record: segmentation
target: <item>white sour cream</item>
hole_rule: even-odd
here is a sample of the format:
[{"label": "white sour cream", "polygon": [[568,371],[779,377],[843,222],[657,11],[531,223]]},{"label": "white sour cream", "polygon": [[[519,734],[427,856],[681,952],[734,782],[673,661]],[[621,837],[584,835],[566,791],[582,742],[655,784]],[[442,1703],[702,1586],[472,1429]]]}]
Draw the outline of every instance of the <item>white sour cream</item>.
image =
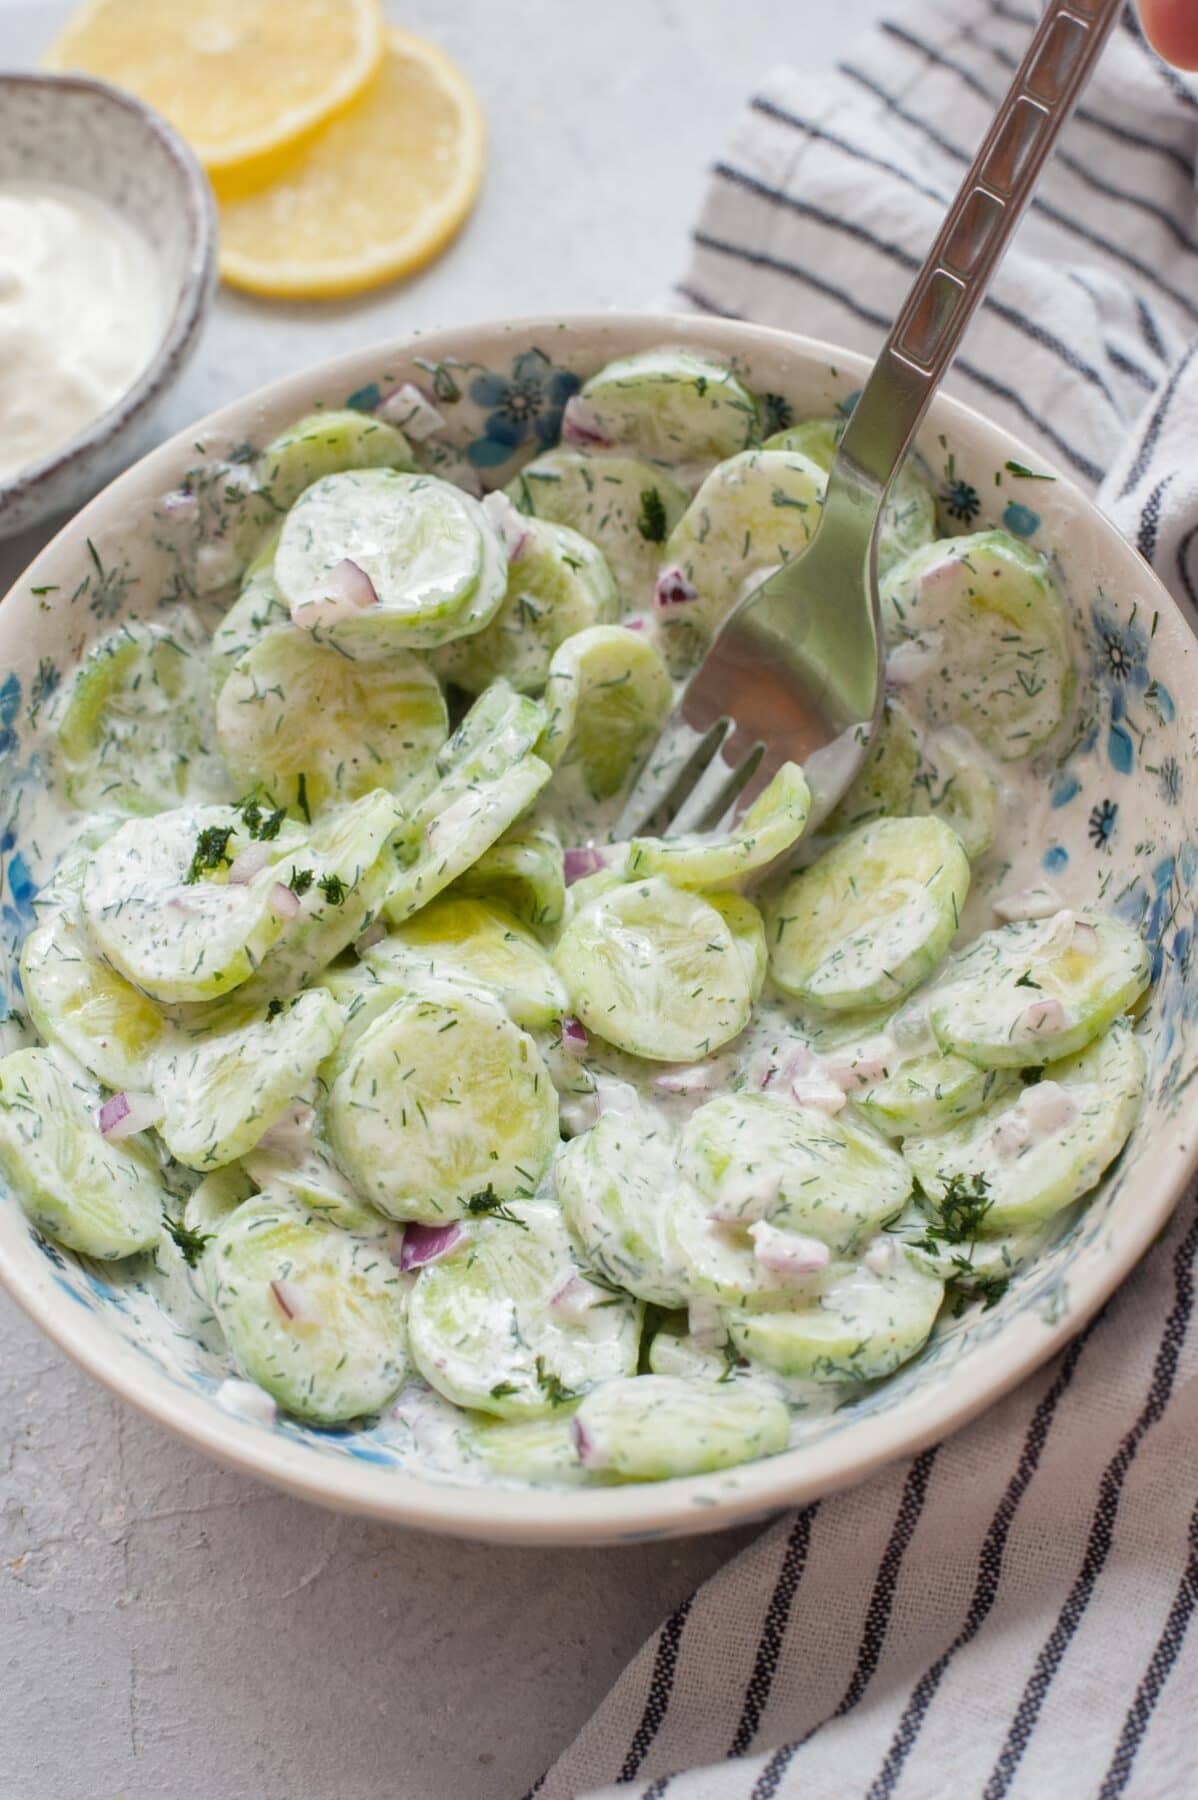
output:
[{"label": "white sour cream", "polygon": [[7,478],[54,452],[111,406],[129,388],[149,361],[163,330],[164,294],[159,268],[150,245],[127,219],[89,193],[48,182],[13,180],[0,182],[0,479]]}]

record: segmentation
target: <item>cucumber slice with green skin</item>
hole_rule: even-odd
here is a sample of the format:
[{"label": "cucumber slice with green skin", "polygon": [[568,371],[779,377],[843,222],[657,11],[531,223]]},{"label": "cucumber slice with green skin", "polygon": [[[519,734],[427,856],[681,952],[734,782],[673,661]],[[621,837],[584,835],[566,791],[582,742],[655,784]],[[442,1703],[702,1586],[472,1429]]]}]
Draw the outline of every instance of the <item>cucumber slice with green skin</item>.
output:
[{"label": "cucumber slice with green skin", "polygon": [[427,475],[372,469],[328,476],[308,488],[285,519],[275,559],[275,578],[296,626],[320,630],[333,641],[366,655],[384,655],[400,649],[429,648],[483,628],[502,603],[507,579],[507,554],[481,504],[449,484]]},{"label": "cucumber slice with green skin", "polygon": [[730,1357],[721,1350],[707,1348],[691,1335],[684,1319],[665,1320],[653,1337],[648,1352],[649,1372],[655,1375],[678,1377],[700,1377],[711,1381],[728,1382],[733,1378],[736,1366],[735,1352]]},{"label": "cucumber slice with green skin", "polygon": [[556,1413],[544,1418],[469,1421],[466,1440],[468,1447],[486,1467],[491,1475],[503,1480],[581,1484],[585,1479],[572,1424],[573,1408],[561,1407]]},{"label": "cucumber slice with green skin", "polygon": [[879,819],[856,828],[809,868],[790,880],[774,903],[769,939],[771,972],[781,990],[820,1009],[835,1012],[861,1010],[899,1000],[930,975],[948,950],[969,890],[971,867],[958,837],[938,819]]},{"label": "cucumber slice with green skin", "polygon": [[749,984],[751,1002],[755,1003],[762,991],[768,970],[768,952],[764,919],[753,902],[738,894],[715,892],[705,896],[707,902],[724,921],[740,954]]},{"label": "cucumber slice with green skin", "polygon": [[814,534],[822,508],[826,477],[816,463],[790,452],[750,450],[721,463],[709,473],[663,548],[661,562],[681,580],[659,582],[656,604],[663,652],[672,674],[680,675],[694,667],[727,614],[770,570],[804,552]]},{"label": "cucumber slice with green skin", "polygon": [[899,646],[911,646],[903,654],[927,663],[910,695],[929,725],[963,725],[987,749],[1004,761],[1025,759],[1054,734],[1070,710],[1075,686],[1064,606],[1044,559],[1002,531],[988,531],[931,545],[894,566],[880,587],[883,630],[892,658]]},{"label": "cucumber slice with green skin", "polygon": [[782,1374],[831,1384],[877,1380],[888,1375],[919,1352],[930,1335],[944,1296],[944,1282],[925,1270],[896,1242],[885,1243],[876,1269],[864,1263],[848,1268],[811,1303],[792,1310],[758,1312],[730,1308],[723,1315],[732,1342],[740,1353]]},{"label": "cucumber slice with green skin", "polygon": [[153,814],[187,802],[216,801],[229,795],[229,783],[216,751],[202,633],[196,620],[181,607],[173,611],[171,628],[129,621],[94,646],[72,679],[57,726],[54,766],[67,801],[84,810],[102,809],[133,815]]},{"label": "cucumber slice with green skin", "polygon": [[770,1094],[739,1093],[720,1096],[697,1109],[684,1126],[676,1156],[681,1174],[702,1197],[708,1212],[730,1227],[747,1229],[758,1221],[820,1241],[836,1256],[849,1254],[901,1212],[911,1189],[911,1175],[901,1156],[873,1133],[850,1120]]},{"label": "cucumber slice with green skin", "polygon": [[705,900],[658,877],[610,889],[572,917],[554,957],[574,1012],[588,1029],[632,1054],[654,1061],[687,1062],[699,1060],[740,1032],[748,1020],[753,996],[744,952],[721,915]]},{"label": "cucumber slice with green skin", "polygon": [[1151,971],[1149,949],[1135,931],[1115,918],[1063,911],[1049,918],[1014,922],[982,934],[953,960],[929,1000],[929,1020],[941,1046],[983,1067],[1035,1067],[1071,1054],[1095,1039],[1148,988]]},{"label": "cucumber slice with green skin", "polygon": [[[503,496],[498,497],[519,530],[514,547],[510,548],[506,592],[498,612],[482,630],[444,646],[434,657],[438,673],[470,693],[481,694],[498,675],[507,678],[518,691],[537,693],[544,687],[554,650],[571,635],[590,626],[615,620],[622,609],[616,582],[599,548],[571,528],[517,514]],[[494,516],[494,498],[485,503],[489,516]]]},{"label": "cucumber slice with green skin", "polygon": [[331,409],[306,415],[274,439],[261,453],[258,464],[258,482],[280,514],[289,511],[307,488],[321,478],[347,471],[382,467],[411,472],[416,466],[409,443],[400,430],[375,416],[349,409]]},{"label": "cucumber slice with green skin", "polygon": [[587,455],[559,447],[531,461],[509,485],[506,493],[523,513],[574,529],[598,547],[616,580],[627,608],[638,611],[649,605],[665,539],[686,510],[688,491],[657,465],[634,458],[609,454]]},{"label": "cucumber slice with green skin", "polygon": [[540,935],[550,935],[561,922],[565,912],[564,853],[556,831],[551,825],[522,820],[509,828],[455,883],[454,892],[500,905]]},{"label": "cucumber slice with green skin", "polygon": [[627,1480],[660,1480],[726,1469],[786,1449],[789,1436],[789,1416],[785,1404],[773,1390],[759,1382],[646,1375],[602,1384],[584,1398],[573,1420],[582,1466]]},{"label": "cucumber slice with green skin", "polygon": [[551,1415],[600,1382],[635,1372],[642,1315],[641,1303],[594,1286],[578,1260],[557,1204],[533,1201],[513,1204],[505,1216],[473,1222],[464,1240],[435,1263],[422,1268],[412,1294],[408,1320],[411,1355],[427,1383],[455,1404],[506,1419]]},{"label": "cucumber slice with green skin", "polygon": [[961,1056],[931,1052],[899,1062],[885,1076],[852,1094],[853,1104],[873,1127],[888,1136],[901,1138],[940,1130],[972,1116],[1017,1087],[1015,1078],[997,1070],[980,1068]]},{"label": "cucumber slice with green skin", "polygon": [[665,839],[632,839],[626,873],[631,880],[644,875],[664,875],[681,887],[711,891],[734,886],[759,873],[796,842],[804,830],[810,808],[811,793],[800,766],[786,762],[728,836],[696,835]]},{"label": "cucumber slice with green skin", "polygon": [[77,885],[39,906],[39,921],[26,938],[19,958],[22,989],[30,1018],[43,1039],[60,1047],[112,1089],[136,1088],[144,1082],[146,1065],[160,1042],[164,1028],[163,1017],[154,1004],[94,953],[83,928]]},{"label": "cucumber slice with green skin", "polygon": [[256,1184],[242,1165],[236,1163],[213,1171],[197,1184],[185,1203],[183,1217],[186,1228],[200,1238],[211,1237],[236,1208],[256,1193]]},{"label": "cucumber slice with green skin", "polygon": [[248,1009],[235,1005],[218,1027],[190,1036],[183,1032],[155,1064],[155,1087],[166,1109],[158,1131],[174,1157],[186,1166],[205,1171],[233,1162],[246,1154],[309,1086],[319,1066],[335,1047],[343,1026],[342,1012],[331,995],[318,988],[272,1008]]},{"label": "cucumber slice with green skin", "polygon": [[402,977],[405,973],[462,980],[493,993],[516,1023],[531,1029],[548,1027],[560,1019],[566,1008],[566,994],[549,958],[535,937],[507,913],[482,901],[443,895],[365,951],[365,961],[386,976]]},{"label": "cucumber slice with green skin", "polygon": [[928,733],[922,746],[920,766],[915,778],[910,810],[912,814],[936,816],[956,832],[972,862],[980,858],[993,844],[998,828],[1000,797],[999,786],[983,765],[965,733],[952,727]]},{"label": "cucumber slice with green skin", "polygon": [[649,640],[620,626],[595,626],[566,640],[552,658],[544,696],[548,720],[536,750],[559,773],[555,788],[565,782],[568,794],[583,802],[603,801],[617,794],[656,736],[673,703],[673,688],[659,653]]},{"label": "cucumber slice with green skin", "polygon": [[550,1075],[531,1038],[488,996],[443,982],[403,997],[364,1031],[342,1072],[334,1079],[325,1107],[325,1127],[337,1160],[360,1194],[390,1218],[440,1224],[492,1206],[533,1194],[558,1141],[558,1103]]},{"label": "cucumber slice with green skin", "polygon": [[906,817],[914,811],[915,780],[921,768],[922,736],[903,703],[888,695],[879,727],[870,743],[860,771],[836,807],[828,816],[822,828],[828,835],[837,835],[878,817]]},{"label": "cucumber slice with green skin", "polygon": [[640,1298],[670,1308],[685,1306],[690,1292],[681,1262],[670,1243],[666,1223],[679,1180],[670,1143],[649,1121],[610,1111],[559,1151],[554,1171],[555,1188],[569,1229],[585,1261],[613,1283]]},{"label": "cucumber slice with green skin", "polygon": [[265,636],[278,630],[291,628],[290,611],[279,593],[273,574],[274,551],[277,544],[277,534],[271,540],[266,554],[256,559],[247,572],[238,597],[212,633],[208,657],[210,690],[215,705],[226,680],[236,665]]},{"label": "cucumber slice with green skin", "polygon": [[1085,1049],[1052,1065],[1041,1081],[1022,1089],[1017,1097],[998,1101],[962,1125],[926,1138],[908,1137],[902,1152],[934,1210],[941,1209],[947,1193],[981,1178],[986,1205],[978,1231],[987,1236],[1037,1228],[1093,1188],[1122,1148],[1139,1115],[1146,1075],[1144,1049],[1123,1021]]},{"label": "cucumber slice with green skin", "polygon": [[539,757],[531,754],[487,770],[481,763],[473,776],[450,775],[430,791],[396,841],[400,866],[389,882],[383,911],[390,922],[400,924],[463,876],[532,805],[551,779],[552,771]]},{"label": "cucumber slice with green skin", "polygon": [[979,1294],[994,1305],[1008,1281],[1035,1260],[1055,1235],[1054,1226],[1019,1231],[993,1238],[965,1236],[960,1242],[945,1241],[937,1234],[937,1220],[914,1205],[890,1230],[916,1265],[962,1292]]},{"label": "cucumber slice with green skin", "polygon": [[21,1049],[0,1060],[0,1170],[32,1222],[48,1236],[79,1253],[103,1260],[119,1259],[156,1245],[161,1230],[163,1190],[152,1154],[142,1139],[105,1140],[96,1123],[101,1101],[100,1088],[88,1075],[51,1050]]},{"label": "cucumber slice with green skin", "polygon": [[668,464],[681,465],[726,458],[745,448],[756,427],[756,402],[728,366],[711,357],[683,348],[659,348],[632,354],[607,365],[583,385],[577,400],[569,402],[562,432],[568,441],[573,416],[591,442]]},{"label": "cucumber slice with green skin", "polygon": [[[909,457],[903,463],[887,501],[878,549],[879,572],[884,575],[893,565],[916,550],[934,541],[937,535],[936,499],[913,458]],[[794,451],[816,462],[825,472],[829,472],[847,420],[839,418],[806,420],[767,439],[762,448]]]},{"label": "cucumber slice with green skin", "polygon": [[310,634],[291,628],[264,636],[245,653],[226,679],[217,705],[217,730],[224,760],[243,792],[258,785],[298,816],[308,816],[330,804],[352,800],[378,787],[397,789],[430,760],[448,736],[448,714],[437,680],[427,665],[409,653],[399,651],[382,660],[359,660],[351,648],[317,642]]},{"label": "cucumber slice with green skin", "polygon": [[284,1195],[266,1193],[246,1201],[223,1220],[201,1258],[201,1276],[232,1356],[241,1374],[267,1391],[289,1413],[317,1424],[334,1425],[379,1411],[397,1393],[408,1372],[404,1343],[405,1285],[398,1270],[373,1239],[358,1237],[299,1206]]},{"label": "cucumber slice with green skin", "polygon": [[[216,998],[249,979],[280,934],[284,921],[269,905],[278,863],[303,843],[303,833],[284,825],[276,839],[264,847],[271,860],[250,882],[229,884],[227,870],[251,842],[241,814],[230,806],[203,806],[163,813],[151,819],[131,819],[96,851],[87,870],[82,889],[82,914],[91,939],[106,961],[147,995],[166,1004]],[[210,851],[212,868],[198,868]]]},{"label": "cucumber slice with green skin", "polygon": [[789,1274],[767,1267],[756,1253],[756,1240],[750,1233],[750,1222],[723,1221],[712,1216],[712,1200],[675,1174],[667,1220],[669,1249],[684,1271],[683,1280],[689,1296],[726,1306],[743,1306],[753,1310],[793,1306],[803,1295],[818,1292],[841,1265],[828,1260],[817,1267],[818,1253],[811,1256],[812,1269],[804,1275]]}]

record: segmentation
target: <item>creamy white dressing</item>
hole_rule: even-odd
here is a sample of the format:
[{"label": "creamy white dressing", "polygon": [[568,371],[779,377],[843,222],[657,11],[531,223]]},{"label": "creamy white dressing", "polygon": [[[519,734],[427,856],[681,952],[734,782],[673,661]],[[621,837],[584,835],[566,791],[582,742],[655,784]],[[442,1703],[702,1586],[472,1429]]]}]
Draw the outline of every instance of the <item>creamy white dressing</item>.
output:
[{"label": "creamy white dressing", "polygon": [[114,404],[143,371],[157,346],[164,322],[165,298],[159,265],[149,243],[129,220],[92,194],[60,184],[28,180],[0,181],[0,479],[7,478],[54,453]]}]

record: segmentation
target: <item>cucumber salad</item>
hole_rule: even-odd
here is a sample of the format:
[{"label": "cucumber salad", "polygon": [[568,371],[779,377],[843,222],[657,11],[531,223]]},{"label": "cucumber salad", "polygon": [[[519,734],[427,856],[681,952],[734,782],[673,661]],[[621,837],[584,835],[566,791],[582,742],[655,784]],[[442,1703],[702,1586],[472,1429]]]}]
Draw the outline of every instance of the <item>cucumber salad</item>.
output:
[{"label": "cucumber salad", "polygon": [[932,490],[911,461],[889,504],[881,547],[888,703],[861,773],[832,816],[812,830],[803,769],[787,763],[742,818],[702,835],[612,842],[613,821],[684,680],[724,617],[770,568],[803,551],[817,522],[840,421],[788,422],[719,359],[665,347],[610,363],[566,404],[560,441],[487,496],[446,476],[436,408],[409,386],[371,413],[324,411],[298,422],[256,457],[257,532],[228,605],[176,601],[99,639],[54,702],[54,779],[75,827],[20,955],[25,1008],[41,1041],[0,1061],[0,1168],[39,1231],[82,1258],[149,1271],[180,1330],[207,1331],[228,1372],[218,1397],[233,1411],[330,1428],[375,1421],[455,1479],[576,1483],[658,1479],[721,1469],[801,1442],[803,1426],[916,1357],[940,1320],[995,1304],[1009,1280],[1059,1234],[1123,1147],[1140,1108],[1146,1065],[1133,1020],[1151,979],[1147,947],[1123,922],[1040,887],[969,900],[973,871],[1001,890],[1004,821],[1075,711],[1068,614],[1047,560],[1000,530],[942,537]]}]

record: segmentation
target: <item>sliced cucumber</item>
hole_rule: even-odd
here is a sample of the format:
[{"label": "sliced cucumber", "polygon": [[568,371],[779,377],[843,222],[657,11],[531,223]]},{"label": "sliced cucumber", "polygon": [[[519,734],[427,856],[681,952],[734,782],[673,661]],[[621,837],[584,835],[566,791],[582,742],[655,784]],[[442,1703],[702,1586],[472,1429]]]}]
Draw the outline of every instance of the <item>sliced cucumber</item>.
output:
[{"label": "sliced cucumber", "polygon": [[1122,1148],[1139,1114],[1146,1074],[1144,1050],[1126,1022],[1120,1022],[1084,1050],[1051,1065],[1042,1080],[1000,1100],[963,1124],[929,1137],[905,1139],[903,1153],[932,1206],[947,1218],[946,1198],[980,1191],[985,1203],[978,1231],[987,1236],[1037,1228],[1092,1188]]},{"label": "sliced cucumber", "polygon": [[[878,549],[879,572],[885,574],[896,562],[934,540],[937,534],[935,497],[913,456],[905,459],[887,500]],[[806,420],[765,440],[764,449],[796,452],[809,458],[829,472],[847,420],[829,418]]]},{"label": "sliced cucumber", "polygon": [[1055,1235],[1053,1225],[1016,1231],[997,1237],[965,1237],[954,1242],[934,1215],[915,1205],[890,1229],[916,1263],[941,1280],[964,1292],[980,1294],[995,1304],[1006,1284],[1023,1268],[1033,1262]]},{"label": "sliced cucumber", "polygon": [[732,1229],[747,1228],[759,1220],[817,1240],[837,1255],[848,1254],[900,1212],[912,1185],[903,1158],[870,1131],[846,1119],[769,1094],[740,1093],[721,1096],[696,1109],[683,1129],[678,1152],[678,1169],[704,1199],[708,1213]]},{"label": "sliced cucumber", "polygon": [[[801,1295],[820,1291],[836,1268],[826,1247],[801,1233],[789,1233],[794,1238],[804,1237],[795,1271],[768,1266],[757,1253],[758,1220],[740,1222],[713,1217],[711,1199],[675,1174],[667,1223],[668,1244],[684,1272],[684,1281],[691,1297],[726,1306],[743,1306],[754,1310],[793,1306]],[[769,1229],[775,1240],[789,1228],[770,1225]]]},{"label": "sliced cucumber", "polygon": [[915,784],[921,761],[922,737],[903,703],[888,695],[877,732],[869,744],[862,767],[836,807],[826,819],[823,829],[830,834],[839,834],[878,817],[906,817],[914,811]]},{"label": "sliced cucumber", "polygon": [[258,481],[280,514],[288,512],[306,489],[319,479],[344,471],[382,467],[411,471],[415,466],[410,446],[400,430],[376,416],[349,409],[331,409],[310,413],[282,432],[261,453],[258,463]]},{"label": "sliced cucumber", "polygon": [[588,440],[674,466],[728,457],[747,446],[756,425],[756,405],[751,395],[728,366],[712,357],[689,349],[664,347],[636,353],[611,362],[583,385],[579,398],[569,404],[562,432],[568,441],[573,415]]},{"label": "sliced cucumber", "polygon": [[131,819],[97,849],[87,870],[82,889],[82,915],[91,938],[108,963],[146,994],[167,1004],[216,998],[247,980],[283,930],[283,920],[270,904],[278,863],[304,841],[298,829],[284,826],[264,850],[270,860],[251,881],[228,883],[228,869],[251,842],[241,814],[229,806],[203,806],[163,813],[151,819]]},{"label": "sliced cucumber", "polygon": [[756,1002],[760,995],[768,972],[768,953],[764,920],[759,910],[750,900],[738,894],[715,892],[704,897],[724,921],[740,954],[749,984],[751,1001]]},{"label": "sliced cucumber", "polygon": [[1000,803],[999,787],[980,760],[964,731],[951,727],[927,733],[922,746],[920,765],[915,779],[910,810],[913,814],[930,814],[942,820],[960,839],[971,861],[977,860],[992,846],[997,832]]},{"label": "sliced cucumber", "polygon": [[311,1212],[284,1195],[267,1193],[245,1201],[221,1222],[199,1265],[205,1288],[238,1369],[297,1417],[322,1425],[335,1425],[378,1411],[397,1393],[407,1374],[404,1340],[404,1286],[398,1270],[373,1239],[359,1237]]},{"label": "sliced cucumber", "polygon": [[659,467],[635,458],[613,455],[587,455],[559,448],[540,456],[526,466],[505,491],[522,512],[577,530],[600,549],[630,610],[642,611],[650,602],[665,539],[686,510],[688,492]]},{"label": "sliced cucumber", "polygon": [[574,1012],[590,1030],[632,1054],[659,1061],[696,1061],[739,1033],[749,1019],[753,989],[744,952],[721,915],[707,901],[656,877],[612,888],[573,916],[554,955]]},{"label": "sliced cucumber", "polygon": [[224,759],[242,791],[258,785],[295,814],[306,817],[329,804],[351,800],[378,787],[398,789],[433,757],[448,735],[448,716],[437,680],[425,663],[410,653],[396,652],[384,659],[359,660],[351,647],[319,643],[308,633],[291,628],[263,635],[232,669],[222,689],[217,707],[217,729]]},{"label": "sliced cucumber", "polygon": [[675,578],[658,583],[657,604],[663,651],[672,674],[683,674],[695,665],[727,613],[772,569],[803,553],[812,539],[821,513],[826,478],[822,470],[807,458],[789,452],[751,450],[720,463],[707,476],[665,545],[661,561]]},{"label": "sliced cucumber", "polygon": [[257,1185],[242,1165],[235,1163],[214,1171],[197,1184],[185,1203],[183,1217],[186,1228],[200,1238],[212,1237],[219,1226],[240,1204],[255,1194]]},{"label": "sliced cucumber", "polygon": [[670,1143],[647,1115],[633,1118],[614,1111],[604,1114],[591,1129],[574,1138],[559,1151],[553,1174],[566,1222],[585,1262],[617,1286],[645,1300],[668,1308],[684,1306],[690,1294],[684,1271],[667,1235],[667,1219],[679,1182]]},{"label": "sliced cucumber", "polygon": [[618,792],[655,737],[673,702],[673,689],[658,651],[646,637],[617,626],[595,626],[566,640],[553,656],[544,695],[548,718],[537,752],[560,773],[554,789],[565,784],[568,795],[583,802],[609,799]]},{"label": "sliced cucumber", "polygon": [[558,1141],[557,1098],[549,1073],[534,1044],[492,998],[454,985],[431,984],[388,1008],[362,1034],[327,1097],[326,1124],[332,1149],[359,1193],[392,1218],[437,1224],[533,1194]]},{"label": "sliced cucumber", "polygon": [[788,882],[774,904],[770,937],[771,972],[782,990],[822,1010],[841,1012],[879,1006],[902,997],[930,975],[950,946],[971,881],[968,860],[957,836],[937,819],[879,819],[856,828],[809,868]]},{"label": "sliced cucumber", "polygon": [[574,1434],[572,1408],[564,1406],[549,1416],[523,1419],[493,1419],[482,1415],[467,1426],[467,1444],[494,1477],[504,1480],[579,1483],[585,1479]]},{"label": "sliced cucumber", "polygon": [[593,1286],[576,1258],[562,1215],[555,1204],[533,1201],[514,1204],[504,1217],[478,1220],[450,1253],[420,1271],[410,1302],[409,1335],[412,1356],[428,1384],[457,1404],[506,1419],[550,1415],[601,1381],[632,1373],[636,1367],[642,1310],[640,1303]]},{"label": "sliced cucumber", "polygon": [[716,1471],[782,1451],[789,1441],[789,1416],[784,1402],[762,1382],[648,1375],[602,1383],[584,1398],[574,1418],[575,1435],[583,1467],[629,1480],[658,1480]]},{"label": "sliced cucumber", "polygon": [[101,1099],[99,1085],[53,1050],[20,1049],[0,1061],[0,1170],[31,1220],[42,1232],[75,1251],[103,1260],[119,1259],[156,1245],[161,1229],[163,1191],[153,1156],[141,1138],[109,1142],[96,1125]]},{"label": "sliced cucumber", "polygon": [[711,1348],[691,1335],[685,1317],[677,1315],[663,1322],[652,1338],[648,1353],[648,1372],[657,1375],[680,1377],[699,1377],[714,1381],[730,1381],[735,1369],[736,1355],[726,1355],[724,1350]]},{"label": "sliced cucumber", "polygon": [[544,687],[553,653],[567,637],[590,626],[614,620],[621,611],[616,581],[599,549],[574,529],[517,514],[504,496],[492,496],[483,504],[491,517],[498,501],[518,523],[518,534],[509,553],[506,593],[498,612],[482,630],[449,643],[436,653],[435,664],[439,673],[470,693],[479,694],[498,676],[506,677],[518,691],[537,693]]},{"label": "sliced cucumber", "polygon": [[275,579],[297,625],[323,631],[331,639],[368,655],[440,644],[485,626],[504,599],[508,558],[481,504],[444,481],[425,475],[373,469],[328,476],[309,487],[285,519],[275,559]]},{"label": "sliced cucumber", "polygon": [[273,573],[274,552],[277,545],[277,533],[265,551],[248,569],[238,597],[213,632],[208,653],[209,680],[213,703],[217,702],[222,687],[235,666],[266,634],[291,627],[290,611],[280,594]]},{"label": "sliced cucumber", "polygon": [[893,568],[881,585],[882,622],[890,650],[907,644],[928,663],[916,687],[908,691],[930,725],[961,724],[1001,760],[1024,759],[1055,733],[1071,707],[1074,684],[1064,605],[1044,559],[1002,531],[989,531],[945,540],[918,551]]},{"label": "sliced cucumber", "polygon": [[723,1315],[733,1344],[742,1354],[782,1374],[832,1384],[877,1380],[888,1375],[919,1352],[929,1337],[943,1299],[944,1283],[920,1265],[896,1240],[891,1242],[875,1268],[864,1263],[847,1268],[812,1303],[787,1311],[728,1310]]},{"label": "sliced cucumber", "polygon": [[852,1095],[853,1103],[870,1124],[891,1138],[937,1131],[971,1116],[1012,1089],[1016,1081],[998,1070],[980,1068],[959,1055],[929,1052],[896,1062],[893,1068]]},{"label": "sliced cucumber", "polygon": [[565,910],[564,856],[559,836],[551,824],[522,819],[512,826],[456,880],[455,892],[497,903],[539,934],[548,935],[561,923]]},{"label": "sliced cucumber", "polygon": [[317,989],[265,1008],[250,1009],[234,1004],[218,1026],[190,1035],[183,1031],[157,1061],[154,1084],[165,1108],[159,1132],[174,1157],[188,1167],[206,1171],[230,1163],[245,1155],[308,1087],[318,1067],[334,1048],[342,1031],[342,1013],[330,993]]},{"label": "sliced cucumber", "polygon": [[405,972],[464,980],[495,994],[515,1022],[531,1029],[548,1027],[561,1018],[566,1006],[565,990],[548,957],[534,936],[509,914],[483,901],[443,894],[366,951],[365,960],[383,974],[402,978]]},{"label": "sliced cucumber", "polygon": [[138,1087],[145,1079],[144,1070],[164,1031],[163,1017],[154,1004],[95,954],[83,929],[77,888],[39,907],[39,921],[24,941],[20,961],[21,984],[29,1015],[43,1039],[62,1048],[110,1088]]},{"label": "sliced cucumber", "polygon": [[984,1067],[1030,1067],[1052,1062],[1084,1047],[1139,998],[1149,984],[1151,968],[1148,948],[1136,932],[1115,918],[1063,911],[1049,918],[1011,923],[983,934],[956,957],[930,999],[929,1017],[940,1046]]},{"label": "sliced cucumber", "polygon": [[714,890],[731,887],[758,874],[798,840],[805,827],[812,797],[800,765],[786,762],[729,834],[720,838],[709,835],[681,836],[670,839],[633,839],[626,874],[633,879],[643,875],[665,875],[680,887]]},{"label": "sliced cucumber", "polygon": [[88,654],[71,681],[57,727],[56,770],[67,800],[83,810],[102,809],[134,815],[153,814],[186,802],[215,801],[229,795],[228,779],[217,756],[204,653],[204,636],[195,618],[182,607],[173,610],[170,627],[130,620],[101,640]]}]

